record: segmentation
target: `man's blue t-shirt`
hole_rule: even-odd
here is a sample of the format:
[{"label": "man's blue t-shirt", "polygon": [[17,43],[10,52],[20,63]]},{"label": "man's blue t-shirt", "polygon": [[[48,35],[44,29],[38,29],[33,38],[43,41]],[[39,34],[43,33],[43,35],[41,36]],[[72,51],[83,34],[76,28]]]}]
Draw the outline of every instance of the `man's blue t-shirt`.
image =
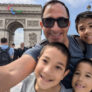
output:
[{"label": "man's blue t-shirt", "polygon": [[[75,65],[76,64],[78,60],[82,59],[84,56],[84,55],[78,43],[77,44],[77,40],[76,42],[74,38],[72,37],[74,36],[68,36],[69,42],[69,49],[71,56],[71,61],[70,61],[72,65]],[[38,44],[36,45],[34,45],[36,46],[26,51],[24,54],[28,54],[34,58],[37,63],[37,58],[40,54],[40,52],[43,47],[42,45]]]},{"label": "man's blue t-shirt", "polygon": [[[90,45],[85,46],[87,47],[86,53],[85,56],[80,46],[76,40],[75,40],[73,36],[68,36],[69,42],[69,49],[71,56],[70,60],[70,64],[69,69],[71,70],[69,74],[68,73],[68,77],[67,75],[62,82],[66,88],[70,88],[71,86],[71,82],[74,68],[77,62],[78,61],[83,58],[87,57],[88,58],[92,58],[92,53],[91,55],[92,51],[92,46]],[[32,56],[35,60],[37,63],[37,58],[40,54],[40,52],[43,47],[43,46],[39,44],[34,47],[26,51],[24,54],[28,54]]]}]

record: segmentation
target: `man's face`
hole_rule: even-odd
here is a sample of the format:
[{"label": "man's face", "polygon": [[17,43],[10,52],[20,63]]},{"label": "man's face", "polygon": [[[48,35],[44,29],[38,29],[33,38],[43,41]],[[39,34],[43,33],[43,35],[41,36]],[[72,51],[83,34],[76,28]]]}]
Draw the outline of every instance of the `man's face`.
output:
[{"label": "man's face", "polygon": [[78,32],[80,36],[81,39],[85,42],[89,44],[92,44],[92,19],[88,18],[89,19],[83,19],[79,22],[78,27]]},{"label": "man's face", "polygon": [[60,81],[64,79],[63,78],[67,75],[68,71],[69,70],[65,71],[66,68],[67,58],[62,52],[60,52],[57,48],[53,47],[49,47],[48,49],[47,47],[41,56],[38,61],[38,63],[35,69],[36,78],[37,78],[36,84],[36,88],[42,89],[45,90],[49,89],[53,90],[52,89],[57,87],[58,84],[59,86]]},{"label": "man's face", "polygon": [[[57,23],[56,20],[53,26],[54,27],[49,28],[45,27],[41,21],[40,24],[48,41],[51,42],[58,42],[65,43],[65,42],[67,39],[67,33],[68,31],[70,22],[69,24],[68,22],[68,26],[63,28],[60,28]],[[52,18],[57,19],[61,17],[68,18],[68,16],[66,10],[64,6],[58,3],[53,5],[48,5],[45,10],[43,16],[43,18]]]}]

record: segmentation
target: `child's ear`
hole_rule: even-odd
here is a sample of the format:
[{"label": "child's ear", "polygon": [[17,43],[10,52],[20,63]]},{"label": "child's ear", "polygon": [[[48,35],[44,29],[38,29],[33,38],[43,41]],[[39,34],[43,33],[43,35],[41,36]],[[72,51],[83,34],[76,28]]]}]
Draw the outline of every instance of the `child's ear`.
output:
[{"label": "child's ear", "polygon": [[65,72],[64,77],[67,76],[70,71],[68,68]]},{"label": "child's ear", "polygon": [[39,60],[39,57],[37,57],[37,60]]}]

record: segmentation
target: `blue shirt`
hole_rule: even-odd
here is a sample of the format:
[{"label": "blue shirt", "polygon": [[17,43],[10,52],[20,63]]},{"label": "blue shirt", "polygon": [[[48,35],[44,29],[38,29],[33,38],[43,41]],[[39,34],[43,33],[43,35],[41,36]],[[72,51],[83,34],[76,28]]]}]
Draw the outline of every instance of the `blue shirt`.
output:
[{"label": "blue shirt", "polygon": [[[9,55],[12,56],[14,55],[14,50],[15,49],[11,48],[9,50]],[[6,49],[10,46],[6,45],[0,45],[0,46],[2,49]]]}]

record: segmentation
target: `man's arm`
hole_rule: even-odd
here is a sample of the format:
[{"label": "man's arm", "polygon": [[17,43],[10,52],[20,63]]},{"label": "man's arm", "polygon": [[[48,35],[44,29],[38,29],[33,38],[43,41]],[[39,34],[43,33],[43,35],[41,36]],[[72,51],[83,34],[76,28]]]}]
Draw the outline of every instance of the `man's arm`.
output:
[{"label": "man's arm", "polygon": [[32,56],[31,56],[24,54],[22,57],[9,64],[5,66],[1,66],[0,69],[0,92],[3,92],[8,89],[12,87],[18,83],[22,80],[33,71],[36,65],[36,63]]}]

